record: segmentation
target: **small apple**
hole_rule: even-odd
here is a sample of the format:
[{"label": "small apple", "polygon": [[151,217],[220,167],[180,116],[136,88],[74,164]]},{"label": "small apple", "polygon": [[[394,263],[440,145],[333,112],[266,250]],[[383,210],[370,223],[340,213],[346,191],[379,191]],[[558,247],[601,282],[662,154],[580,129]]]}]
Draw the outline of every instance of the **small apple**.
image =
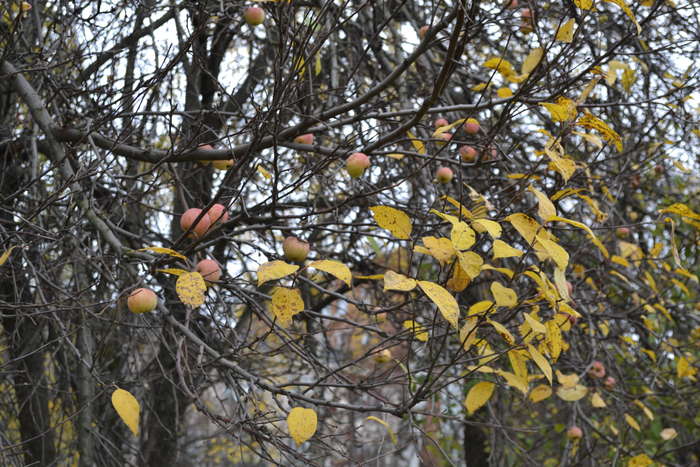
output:
[{"label": "small apple", "polygon": [[221,204],[217,203],[212,205],[210,209],[206,212],[209,216],[212,227],[220,224],[226,223],[229,219],[229,215],[225,206]]},{"label": "small apple", "polygon": [[447,119],[443,118],[438,118],[440,119],[435,120],[434,124],[435,128],[438,128],[449,125],[449,123]]},{"label": "small apple", "polygon": [[259,25],[263,23],[265,18],[265,13],[263,9],[259,7],[247,7],[243,15],[245,20],[248,25],[255,26]]},{"label": "small apple", "polygon": [[623,238],[627,238],[630,234],[630,229],[626,227],[618,227],[615,232],[617,237],[621,239]]},{"label": "small apple", "polygon": [[293,236],[287,236],[283,242],[282,246],[285,257],[287,260],[300,263],[306,260],[307,257],[310,250],[310,244]]},{"label": "small apple", "polygon": [[127,305],[129,310],[134,313],[143,313],[152,311],[156,308],[158,301],[157,295],[151,290],[147,288],[139,288],[130,293],[127,301]]},{"label": "small apple", "polygon": [[452,170],[448,167],[442,167],[437,170],[435,175],[436,179],[439,183],[446,184],[452,181],[454,175]]},{"label": "small apple", "polygon": [[218,170],[227,170],[234,165],[234,160],[232,159],[228,159],[230,160],[217,160],[211,161],[213,167]]},{"label": "small apple", "polygon": [[592,378],[600,379],[605,377],[605,368],[602,362],[596,360],[592,362],[590,367],[588,370],[588,375]]},{"label": "small apple", "polygon": [[571,426],[567,431],[566,436],[571,440],[577,440],[582,438],[583,437],[583,433],[581,428],[577,426]]},{"label": "small apple", "polygon": [[603,385],[605,389],[610,391],[613,390],[616,384],[616,380],[613,376],[609,376],[604,380]]},{"label": "small apple", "polygon": [[442,133],[440,133],[435,137],[439,140],[435,142],[438,147],[441,147],[449,143],[452,138],[453,134],[446,132]]},{"label": "small apple", "polygon": [[313,144],[314,138],[313,132],[297,136],[294,140],[295,143],[302,144],[310,145]]},{"label": "small apple", "polygon": [[423,25],[425,26],[420,27],[418,31],[418,35],[421,40],[423,40],[425,37],[430,28],[428,25]]},{"label": "small apple", "polygon": [[468,118],[465,122],[463,126],[465,132],[468,134],[474,135],[478,133],[480,129],[480,126],[479,121],[473,118]]},{"label": "small apple", "polygon": [[197,237],[203,237],[211,225],[211,221],[209,215],[205,213],[193,227],[193,224],[202,212],[202,210],[197,208],[190,208],[182,214],[180,221],[180,225],[183,231],[187,231],[191,229],[190,235]]},{"label": "small apple", "polygon": [[378,353],[374,354],[374,359],[376,363],[386,363],[392,360],[392,354],[390,350],[388,349],[384,349]]},{"label": "small apple", "polygon": [[211,259],[203,259],[197,263],[195,271],[200,273],[205,280],[210,282],[214,282],[219,280],[221,276],[222,272],[220,267],[218,263]]},{"label": "small apple", "polygon": [[347,158],[346,163],[346,170],[352,178],[356,178],[361,177],[364,172],[370,165],[370,161],[369,157],[365,153],[357,152],[352,154]]},{"label": "small apple", "polygon": [[518,0],[511,0],[508,5],[507,8],[510,9],[515,9],[517,8],[519,3]]},{"label": "small apple", "polygon": [[661,164],[659,164],[654,167],[654,170],[657,176],[660,176],[664,174],[665,172],[665,166]]},{"label": "small apple", "polygon": [[474,162],[478,156],[478,151],[474,148],[468,145],[464,145],[459,148],[459,153],[463,161],[468,162]]}]

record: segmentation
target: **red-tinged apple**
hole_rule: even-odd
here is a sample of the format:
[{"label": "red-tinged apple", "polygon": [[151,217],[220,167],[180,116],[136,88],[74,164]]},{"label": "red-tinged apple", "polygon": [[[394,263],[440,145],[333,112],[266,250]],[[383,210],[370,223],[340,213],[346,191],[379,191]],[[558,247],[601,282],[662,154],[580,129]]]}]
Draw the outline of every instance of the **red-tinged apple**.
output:
[{"label": "red-tinged apple", "polygon": [[287,236],[283,242],[282,246],[285,257],[287,260],[300,263],[306,260],[307,257],[310,250],[310,244],[293,236]]},{"label": "red-tinged apple", "polygon": [[228,159],[230,160],[217,160],[211,161],[213,167],[218,170],[227,170],[234,165],[234,160],[232,159]]},{"label": "red-tinged apple", "polygon": [[436,179],[439,183],[446,184],[452,181],[454,175],[452,170],[448,167],[442,167],[437,170],[436,175]]},{"label": "red-tinged apple", "polygon": [[127,305],[129,310],[134,313],[143,313],[153,311],[156,307],[158,303],[158,297],[153,291],[147,288],[139,288],[130,293],[127,301]]},{"label": "red-tinged apple", "polygon": [[211,225],[211,221],[209,215],[205,213],[198,222],[194,225],[195,220],[197,219],[202,212],[202,210],[197,208],[190,208],[182,214],[180,221],[180,225],[183,231],[187,231],[192,228],[190,235],[197,237],[203,237]]},{"label": "red-tinged apple", "polygon": [[425,37],[430,28],[428,25],[423,25],[425,26],[420,27],[418,31],[418,35],[422,41]]},{"label": "red-tinged apple", "polygon": [[613,390],[617,382],[615,378],[611,376],[609,376],[604,380],[603,385],[605,389],[610,391]]},{"label": "red-tinged apple", "polygon": [[615,232],[617,237],[621,239],[623,238],[627,238],[630,234],[630,229],[626,227],[618,227]]},{"label": "red-tinged apple", "polygon": [[463,126],[464,127],[464,131],[468,134],[474,135],[478,133],[480,129],[480,126],[479,121],[473,118],[468,118],[465,122]]},{"label": "red-tinged apple", "polygon": [[221,276],[222,272],[220,267],[218,263],[214,260],[210,259],[204,259],[196,264],[195,271],[200,273],[205,280],[210,282],[214,282],[219,280]]},{"label": "red-tinged apple", "polygon": [[256,26],[262,24],[265,18],[265,13],[263,9],[259,7],[248,7],[244,12],[244,18],[247,24],[252,26]]},{"label": "red-tinged apple", "polygon": [[474,162],[478,156],[478,151],[473,147],[468,145],[464,145],[459,148],[459,153],[462,160],[466,162]]},{"label": "red-tinged apple", "polygon": [[566,437],[572,440],[577,440],[582,438],[583,437],[583,433],[581,428],[577,426],[572,426],[567,430]]},{"label": "red-tinged apple", "polygon": [[511,9],[515,9],[517,8],[519,4],[518,0],[511,0],[508,5],[508,8]]},{"label": "red-tinged apple", "polygon": [[346,170],[352,178],[357,178],[363,175],[364,171],[370,166],[370,159],[366,154],[359,152],[351,154],[346,161]]},{"label": "red-tinged apple", "polygon": [[449,125],[449,121],[444,118],[440,118],[436,120],[435,120],[434,124],[435,128],[438,128]]},{"label": "red-tinged apple", "polygon": [[217,203],[212,205],[210,209],[206,212],[209,216],[212,227],[221,224],[226,223],[229,219],[229,215],[225,206],[221,204]]},{"label": "red-tinged apple", "polygon": [[445,132],[444,133],[440,133],[435,137],[439,140],[435,142],[438,147],[441,147],[449,143],[452,138],[453,134]]},{"label": "red-tinged apple", "polygon": [[314,138],[313,132],[297,136],[294,140],[295,143],[302,144],[310,145],[313,144]]},{"label": "red-tinged apple", "polygon": [[592,362],[590,367],[588,371],[588,375],[593,378],[602,379],[605,375],[605,368],[602,362],[596,360]]}]

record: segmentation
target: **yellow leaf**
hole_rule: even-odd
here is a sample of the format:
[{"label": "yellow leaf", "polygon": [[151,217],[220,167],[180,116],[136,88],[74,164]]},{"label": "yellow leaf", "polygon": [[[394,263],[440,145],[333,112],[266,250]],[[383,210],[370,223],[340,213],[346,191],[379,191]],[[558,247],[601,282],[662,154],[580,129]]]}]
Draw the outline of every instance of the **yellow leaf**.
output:
[{"label": "yellow leaf", "polygon": [[155,253],[164,254],[182,259],[187,261],[187,257],[174,250],[167,248],[152,246],[147,247],[137,250],[140,251],[151,251]]},{"label": "yellow leaf", "polygon": [[388,206],[374,206],[370,207],[374,218],[380,227],[390,231],[397,239],[409,239],[412,231],[412,224],[409,216],[402,211]]},{"label": "yellow leaf", "polygon": [[593,4],[593,0],[574,0],[574,4],[579,8],[584,10],[588,10],[592,9]]},{"label": "yellow leaf", "polygon": [[574,29],[575,21],[573,17],[561,25],[558,30],[557,29],[555,40],[567,43],[571,43],[573,39],[574,33]]},{"label": "yellow leaf", "polygon": [[528,344],[527,346],[529,354],[548,380],[551,386],[553,383],[551,366],[544,356],[532,345]]},{"label": "yellow leaf", "polygon": [[158,269],[157,272],[162,272],[168,274],[179,276],[180,276],[189,272],[185,270],[177,268],[167,268],[163,269]]},{"label": "yellow leaf", "polygon": [[572,402],[577,401],[585,397],[588,391],[588,387],[578,384],[571,388],[560,386],[557,390],[557,394],[561,399],[565,401]]},{"label": "yellow leaf", "polygon": [[452,226],[451,233],[451,242],[455,250],[465,250],[471,248],[475,242],[475,232],[464,222],[458,222]]},{"label": "yellow leaf", "polygon": [[394,158],[392,159],[400,160],[404,158],[405,156],[404,154],[400,153],[391,153],[386,155],[388,156],[386,157]]},{"label": "yellow leaf", "polygon": [[309,439],[315,434],[317,427],[317,414],[312,408],[295,407],[290,412],[287,418],[287,422],[290,435],[299,446]]},{"label": "yellow leaf", "polygon": [[350,269],[344,264],[340,262],[332,260],[318,260],[310,263],[308,266],[328,273],[345,282],[350,288],[352,283],[352,275]]},{"label": "yellow leaf", "polygon": [[501,75],[507,78],[508,77],[515,74],[514,70],[511,64],[506,60],[502,58],[495,57],[486,61],[483,65],[484,67],[498,71]]},{"label": "yellow leaf", "polygon": [[414,279],[408,277],[390,270],[387,270],[384,275],[384,291],[391,290],[403,291],[406,292],[412,290],[416,287],[417,283]]},{"label": "yellow leaf", "polygon": [[557,370],[556,373],[558,382],[565,388],[574,388],[578,384],[579,380],[578,375],[574,373],[570,374],[564,374]]},{"label": "yellow leaf", "polygon": [[528,75],[532,72],[542,59],[543,55],[543,48],[535,48],[529,53],[522,65],[521,70],[521,75]]},{"label": "yellow leaf", "polygon": [[181,302],[194,308],[201,306],[204,302],[204,294],[206,291],[206,285],[202,275],[198,272],[189,272],[179,276],[176,282],[176,291]]},{"label": "yellow leaf", "polygon": [[503,99],[508,98],[513,96],[513,93],[511,89],[507,87],[502,87],[497,90],[497,95],[498,97]]},{"label": "yellow leaf", "polygon": [[533,388],[529,395],[529,399],[534,403],[537,403],[550,397],[552,393],[552,388],[547,385],[540,385],[534,388]]},{"label": "yellow leaf", "polygon": [[606,1],[618,5],[623,11],[632,21],[635,25],[637,30],[638,35],[641,31],[641,27],[637,20],[632,11],[623,0],[604,0]]},{"label": "yellow leaf", "polygon": [[639,432],[641,431],[641,428],[637,421],[630,415],[626,413],[624,415],[625,420],[630,427]]},{"label": "yellow leaf", "polygon": [[271,294],[272,301],[271,306],[271,311],[277,319],[280,326],[285,327],[289,326],[292,322],[292,317],[305,309],[302,296],[300,290],[295,288],[275,287]]},{"label": "yellow leaf", "polygon": [[575,125],[594,130],[601,134],[601,135],[606,141],[614,143],[619,153],[622,152],[623,148],[622,139],[618,133],[613,130],[603,121],[589,113],[584,113],[577,121]]},{"label": "yellow leaf", "polygon": [[468,351],[471,347],[476,339],[476,329],[478,325],[478,318],[474,317],[468,317],[465,323],[459,331],[459,335],[460,341],[464,351]]},{"label": "yellow leaf", "polygon": [[315,62],[314,73],[315,75],[319,75],[321,73],[322,69],[321,54],[317,53],[315,57]]},{"label": "yellow leaf", "polygon": [[464,290],[468,286],[471,281],[470,277],[466,273],[462,268],[459,262],[455,262],[453,265],[453,268],[451,276],[446,283],[446,287],[449,291],[454,292],[460,292]]},{"label": "yellow leaf", "polygon": [[257,273],[258,283],[257,285],[260,286],[268,281],[275,280],[285,277],[295,272],[299,269],[299,265],[292,265],[280,260],[276,260],[274,261],[266,262],[259,266]]},{"label": "yellow leaf", "polygon": [[525,395],[527,395],[529,387],[528,382],[514,374],[506,371],[501,370],[497,370],[496,373],[505,379],[509,385],[519,390]]},{"label": "yellow leaf", "polygon": [[516,306],[518,302],[517,299],[517,295],[515,291],[502,285],[500,282],[494,281],[496,282],[492,282],[490,289],[493,296],[495,300],[496,306],[512,307]]},{"label": "yellow leaf", "polygon": [[533,219],[522,213],[514,213],[504,219],[511,223],[518,232],[527,242],[527,244],[532,246],[535,242],[538,233],[543,230],[542,226]]},{"label": "yellow leaf", "polygon": [[493,307],[494,303],[488,300],[484,300],[486,301],[481,301],[471,305],[468,311],[468,316],[478,315],[488,311]]},{"label": "yellow leaf", "polygon": [[491,220],[485,219],[476,219],[472,221],[472,226],[478,233],[488,232],[492,239],[496,239],[500,237],[502,232],[502,229],[499,223]]},{"label": "yellow leaf", "polygon": [[404,328],[412,331],[416,339],[422,342],[428,342],[428,332],[425,327],[418,323],[412,320],[408,320],[403,322],[403,326]]},{"label": "yellow leaf", "polygon": [[495,240],[493,243],[493,249],[494,253],[493,255],[493,259],[502,258],[517,257],[521,256],[525,253],[520,250],[510,246],[506,243],[500,240]]},{"label": "yellow leaf", "polygon": [[479,84],[472,86],[471,89],[472,90],[476,92],[482,91],[483,90],[487,88],[487,83],[479,83]]},{"label": "yellow leaf", "polygon": [[396,445],[398,442],[397,436],[390,426],[386,421],[382,420],[375,416],[369,416],[365,419],[369,420],[374,421],[379,423],[385,427],[388,433],[393,444]]},{"label": "yellow leaf", "polygon": [[505,275],[508,279],[512,279],[514,275],[514,273],[511,269],[507,268],[501,268],[495,267],[489,264],[484,264],[481,269],[484,270],[493,270]]},{"label": "yellow leaf", "polygon": [[452,259],[456,253],[452,243],[449,239],[443,237],[439,238],[430,236],[428,237],[423,237],[422,240],[430,255],[439,261],[441,265],[448,264]]},{"label": "yellow leaf", "polygon": [[652,421],[654,420],[654,416],[652,411],[643,403],[639,400],[635,400],[634,402],[643,412],[647,418]]},{"label": "yellow leaf", "polygon": [[426,154],[427,150],[426,152],[425,144],[415,136],[412,132],[408,131],[407,130],[407,135],[416,151],[421,154]]},{"label": "yellow leaf", "polygon": [[679,379],[686,378],[686,377],[693,378],[697,370],[691,366],[687,358],[682,355],[678,360],[676,364],[677,375]]},{"label": "yellow leaf", "polygon": [[435,283],[427,281],[418,281],[418,284],[423,291],[438,307],[443,317],[456,329],[458,329],[459,306],[456,300],[446,289]]},{"label": "yellow leaf", "polygon": [[523,316],[525,320],[533,331],[537,333],[546,334],[547,330],[546,326],[536,319],[529,314],[530,313],[523,312]]},{"label": "yellow leaf", "polygon": [[132,394],[125,390],[118,388],[111,394],[111,401],[114,408],[119,416],[124,422],[136,437],[139,433],[140,404]]},{"label": "yellow leaf", "polygon": [[0,266],[4,265],[9,258],[11,253],[17,246],[18,245],[14,245],[4,252],[0,257]]},{"label": "yellow leaf", "polygon": [[591,399],[592,406],[595,408],[602,408],[606,407],[606,403],[605,402],[599,394],[600,393],[596,392],[592,394]]},{"label": "yellow leaf", "polygon": [[575,162],[569,158],[565,157],[564,150],[560,143],[551,136],[545,145],[544,150],[545,154],[551,159],[554,169],[561,175],[565,182],[567,182],[575,172],[577,167]]},{"label": "yellow leaf", "polygon": [[483,381],[474,385],[469,391],[464,401],[464,405],[469,415],[471,415],[487,403],[494,393],[495,384],[491,382]]},{"label": "yellow leaf", "polygon": [[672,440],[673,439],[677,437],[677,431],[673,428],[664,428],[660,433],[661,438],[666,441]]},{"label": "yellow leaf", "polygon": [[489,319],[487,321],[509,345],[512,345],[516,342],[513,336],[504,325],[495,321]]},{"label": "yellow leaf", "polygon": [[602,243],[593,232],[589,227],[582,223],[565,218],[557,216],[553,216],[548,219],[550,221],[554,221],[563,222],[583,230],[587,233],[589,238],[593,244],[597,247],[606,258],[610,256],[608,251]]},{"label": "yellow leaf", "polygon": [[684,217],[689,217],[695,219],[700,220],[700,214],[696,213],[686,205],[681,203],[676,203],[658,211],[660,213],[668,213],[677,214]]},{"label": "yellow leaf", "polygon": [[655,463],[648,455],[644,454],[640,454],[631,458],[630,458],[627,464],[627,467],[646,467],[650,466]]},{"label": "yellow leaf", "polygon": [[483,258],[477,254],[473,252],[457,252],[457,256],[461,267],[469,277],[472,281],[480,274],[481,268],[483,264]]},{"label": "yellow leaf", "polygon": [[568,264],[569,259],[569,255],[564,248],[563,248],[554,241],[548,240],[543,238],[538,235],[537,239],[539,243],[542,247],[547,253],[550,258],[555,262],[558,268],[565,270]]},{"label": "yellow leaf", "polygon": [[466,118],[462,118],[455,121],[447,125],[442,126],[437,128],[433,134],[433,137],[437,137],[441,134],[451,130],[455,128],[460,125],[466,121]]},{"label": "yellow leaf", "polygon": [[538,190],[531,185],[527,188],[538,198],[538,214],[542,222],[547,222],[551,217],[555,217],[557,213],[552,201],[548,198],[546,194]]},{"label": "yellow leaf", "polygon": [[578,112],[576,106],[576,102],[570,99],[562,97],[559,97],[556,103],[549,103],[543,102],[538,104],[544,107],[549,111],[551,118],[554,122],[560,122],[569,121],[575,119]]},{"label": "yellow leaf", "polygon": [[261,165],[257,165],[256,169],[265,179],[269,179],[268,180],[272,178],[272,175]]}]

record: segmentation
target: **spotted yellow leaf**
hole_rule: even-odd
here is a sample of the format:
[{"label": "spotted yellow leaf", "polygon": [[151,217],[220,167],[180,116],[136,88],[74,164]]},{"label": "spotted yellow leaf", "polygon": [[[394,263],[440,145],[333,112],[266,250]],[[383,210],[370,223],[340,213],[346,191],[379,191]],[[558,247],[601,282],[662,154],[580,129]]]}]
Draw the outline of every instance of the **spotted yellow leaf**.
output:
[{"label": "spotted yellow leaf", "polygon": [[494,281],[491,285],[490,289],[493,296],[495,300],[496,306],[512,307],[516,306],[518,302],[516,293],[513,289],[503,286],[500,282]]},{"label": "spotted yellow leaf", "polygon": [[573,39],[574,33],[574,29],[575,21],[573,17],[559,27],[558,31],[557,29],[555,40],[567,43],[571,43]]},{"label": "spotted yellow leaf", "polygon": [[606,141],[613,143],[619,152],[622,152],[623,148],[622,139],[619,134],[609,127],[605,122],[589,113],[584,113],[577,121],[575,125],[594,130],[600,134]]},{"label": "spotted yellow leaf", "polygon": [[181,302],[194,308],[201,306],[204,302],[204,295],[206,291],[206,285],[202,275],[198,272],[189,272],[179,276],[176,282],[176,291]]},{"label": "spotted yellow leaf", "polygon": [[390,290],[403,291],[411,291],[416,287],[417,283],[414,279],[408,277],[390,270],[387,270],[384,275],[384,291]]},{"label": "spotted yellow leaf", "polygon": [[412,224],[409,216],[402,211],[388,206],[374,206],[370,207],[374,218],[380,227],[390,231],[397,239],[409,239],[412,231]]},{"label": "spotted yellow leaf", "polygon": [[549,111],[551,118],[554,122],[561,122],[573,120],[576,117],[577,113],[576,103],[572,100],[564,97],[559,97],[555,103],[549,103],[545,102],[538,104],[544,107]]},{"label": "spotted yellow leaf", "polygon": [[271,294],[271,311],[277,319],[280,326],[285,327],[289,326],[292,322],[292,317],[305,309],[303,299],[300,290],[295,288],[275,287]]}]

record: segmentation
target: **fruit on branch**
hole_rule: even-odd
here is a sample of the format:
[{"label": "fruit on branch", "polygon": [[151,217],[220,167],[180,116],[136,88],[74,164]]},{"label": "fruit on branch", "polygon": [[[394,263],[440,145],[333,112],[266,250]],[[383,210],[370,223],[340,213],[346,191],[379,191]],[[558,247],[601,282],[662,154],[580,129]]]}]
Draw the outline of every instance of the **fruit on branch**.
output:
[{"label": "fruit on branch", "polygon": [[392,354],[390,350],[388,349],[384,349],[378,353],[375,354],[374,357],[375,362],[381,364],[390,362],[392,359]]},{"label": "fruit on branch", "polygon": [[190,235],[197,237],[203,237],[211,225],[211,221],[209,215],[205,213],[199,220],[195,226],[194,223],[195,221],[203,211],[197,208],[190,208],[182,214],[180,221],[180,225],[183,231],[187,231],[191,229]]},{"label": "fruit on branch", "polygon": [[600,379],[605,377],[605,368],[602,362],[596,360],[592,362],[590,367],[588,371],[588,375],[593,378]]},{"label": "fruit on branch", "polygon": [[519,3],[518,0],[511,0],[508,5],[507,8],[510,9],[515,9],[517,8]]},{"label": "fruit on branch", "polygon": [[357,152],[352,154],[347,158],[346,163],[346,170],[352,178],[356,178],[361,177],[364,172],[370,165],[370,161],[369,157],[365,153]]},{"label": "fruit on branch", "polygon": [[444,133],[440,133],[435,136],[439,140],[435,142],[438,147],[441,147],[449,143],[453,136],[451,133],[445,132]]},{"label": "fruit on branch", "polygon": [[435,120],[434,124],[435,128],[438,128],[449,125],[449,121],[444,118],[440,118],[436,120]]},{"label": "fruit on branch", "polygon": [[225,206],[221,204],[217,203],[210,207],[207,213],[210,219],[211,227],[221,224],[226,223],[229,219],[229,215]]},{"label": "fruit on branch", "polygon": [[615,232],[617,237],[621,239],[626,238],[630,235],[630,229],[626,227],[618,227]]},{"label": "fruit on branch", "polygon": [[215,260],[209,259],[203,259],[197,263],[195,271],[200,273],[205,280],[210,282],[217,281],[220,279],[222,273],[221,269],[219,265]]},{"label": "fruit on branch", "polygon": [[310,250],[310,244],[293,236],[289,236],[284,239],[282,246],[285,257],[288,261],[297,262],[301,263],[306,260],[307,257]]},{"label": "fruit on branch", "polygon": [[534,30],[533,23],[534,25],[532,12],[529,8],[521,9],[521,24],[520,28],[521,32],[526,33],[532,32]]},{"label": "fruit on branch", "polygon": [[244,12],[244,18],[247,24],[252,26],[256,26],[262,24],[265,18],[265,13],[263,9],[259,7],[248,7]]},{"label": "fruit on branch", "polygon": [[420,27],[418,31],[418,35],[421,40],[423,40],[425,37],[430,28],[428,25],[423,25],[425,26]]},{"label": "fruit on branch", "polygon": [[473,118],[468,118],[465,122],[463,126],[465,132],[468,134],[474,135],[478,133],[480,129],[480,126],[479,121]]},{"label": "fruit on branch", "polygon": [[478,151],[474,148],[468,145],[464,145],[459,148],[459,153],[462,160],[466,162],[474,162],[478,155]]},{"label": "fruit on branch", "polygon": [[613,390],[616,384],[617,383],[615,378],[611,376],[609,376],[604,380],[603,385],[605,389],[610,391]]},{"label": "fruit on branch", "polygon": [[234,165],[234,160],[232,159],[228,159],[230,160],[215,160],[211,161],[213,167],[218,170],[227,170]]},{"label": "fruit on branch", "polygon": [[294,140],[295,143],[302,144],[310,145],[313,144],[314,138],[313,132],[297,136]]},{"label": "fruit on branch", "polygon": [[440,167],[436,172],[436,179],[439,183],[446,184],[452,181],[454,175],[452,170],[448,167]]},{"label": "fruit on branch", "polygon": [[147,288],[139,288],[130,293],[127,301],[127,305],[129,310],[134,313],[143,313],[153,311],[156,307],[158,303],[158,297],[153,291]]},{"label": "fruit on branch", "polygon": [[578,440],[582,438],[583,437],[583,433],[581,428],[575,425],[568,428],[566,435],[570,440]]}]

